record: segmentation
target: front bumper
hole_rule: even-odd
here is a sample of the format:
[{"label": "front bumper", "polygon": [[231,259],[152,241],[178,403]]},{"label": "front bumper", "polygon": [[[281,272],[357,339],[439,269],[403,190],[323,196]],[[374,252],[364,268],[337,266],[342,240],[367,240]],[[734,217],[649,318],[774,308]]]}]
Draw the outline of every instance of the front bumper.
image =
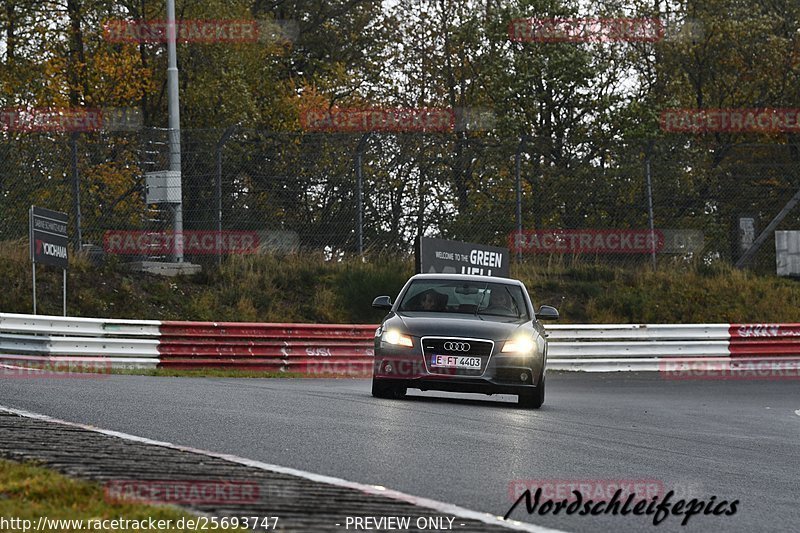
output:
[{"label": "front bumper", "polygon": [[487,361],[484,371],[480,376],[470,376],[458,375],[456,370],[445,373],[431,372],[419,350],[404,350],[384,345],[376,349],[372,379],[390,382],[398,386],[423,390],[438,390],[452,392],[471,392],[487,394],[519,394],[535,390],[543,379],[545,363],[541,355],[524,356],[500,354],[492,354]]}]

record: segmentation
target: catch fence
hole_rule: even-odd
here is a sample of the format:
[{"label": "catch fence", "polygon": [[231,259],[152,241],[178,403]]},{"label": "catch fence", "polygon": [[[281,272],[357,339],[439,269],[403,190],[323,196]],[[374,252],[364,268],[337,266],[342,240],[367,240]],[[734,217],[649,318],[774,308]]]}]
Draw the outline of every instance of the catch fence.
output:
[{"label": "catch fence", "polygon": [[[422,235],[511,247],[517,261],[571,261],[577,259],[624,265],[648,265],[654,262],[662,269],[693,261],[734,263],[800,188],[800,149],[792,144],[741,144],[711,148],[698,136],[675,134],[655,140],[556,139],[543,136],[502,137],[487,133],[276,133],[235,127],[181,132],[184,251],[189,261],[212,264],[233,253],[323,252],[330,259],[365,254],[412,254],[415,236]],[[27,236],[27,209],[33,204],[70,213],[74,244],[98,254],[122,255],[126,260],[168,260],[173,250],[171,204],[149,203],[147,173],[169,169],[168,132],[160,128],[121,132],[39,133],[0,132],[0,240],[22,239]],[[751,264],[775,272],[774,238],[768,238]],[[800,213],[793,209],[775,229],[798,229]]]}]

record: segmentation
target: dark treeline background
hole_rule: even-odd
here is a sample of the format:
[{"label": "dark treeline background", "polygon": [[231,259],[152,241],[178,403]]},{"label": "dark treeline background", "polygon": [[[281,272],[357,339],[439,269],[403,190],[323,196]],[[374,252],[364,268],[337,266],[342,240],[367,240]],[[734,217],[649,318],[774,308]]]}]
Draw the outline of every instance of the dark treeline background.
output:
[{"label": "dark treeline background", "polygon": [[[754,216],[762,229],[799,188],[797,133],[734,133],[672,134],[659,128],[660,112],[675,108],[800,108],[800,4],[795,0],[636,0],[632,1],[476,0],[177,0],[178,19],[253,19],[287,29],[254,42],[178,44],[186,229],[215,229],[214,183],[218,151],[223,171],[224,229],[287,230],[298,234],[302,245],[350,254],[357,246],[355,155],[363,152],[363,241],[368,249],[409,250],[416,233],[504,244],[516,226],[516,153],[519,157],[524,229],[648,227],[645,160],[651,160],[655,227],[703,230],[705,261],[736,258],[734,226],[739,215]],[[114,43],[103,37],[103,23],[109,20],[164,20],[165,0],[0,0],[0,108],[135,108],[142,120],[138,130],[76,135],[85,242],[100,243],[105,229],[159,228],[170,220],[160,209],[143,203],[143,172],[166,168],[166,48],[165,43]],[[25,236],[27,207],[33,202],[72,212],[70,135],[5,131],[0,132],[0,240]],[[439,134],[303,134],[300,118],[304,110],[335,107],[440,107],[482,110],[493,118],[488,126]],[[653,42],[515,42],[509,38],[509,23],[519,17],[654,17],[664,24],[663,38]],[[772,239],[759,259],[774,266]],[[780,228],[797,228],[798,216],[793,213]]]}]

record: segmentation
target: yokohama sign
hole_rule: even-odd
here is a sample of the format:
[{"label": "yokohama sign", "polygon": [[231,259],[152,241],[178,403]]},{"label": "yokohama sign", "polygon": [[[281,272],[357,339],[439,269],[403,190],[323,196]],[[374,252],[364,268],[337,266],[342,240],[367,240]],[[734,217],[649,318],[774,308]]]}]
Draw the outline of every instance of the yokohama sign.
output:
[{"label": "yokohama sign", "polygon": [[581,230],[536,230],[519,232],[514,232],[509,235],[509,247],[515,252],[535,254],[575,254],[582,253],[605,254],[647,254],[653,251],[660,252],[664,246],[664,234],[659,230],[596,230],[585,229]]},{"label": "yokohama sign", "polygon": [[29,213],[30,253],[31,259],[34,263],[40,263],[64,269],[68,268],[68,216],[64,213],[38,207],[32,206]]}]

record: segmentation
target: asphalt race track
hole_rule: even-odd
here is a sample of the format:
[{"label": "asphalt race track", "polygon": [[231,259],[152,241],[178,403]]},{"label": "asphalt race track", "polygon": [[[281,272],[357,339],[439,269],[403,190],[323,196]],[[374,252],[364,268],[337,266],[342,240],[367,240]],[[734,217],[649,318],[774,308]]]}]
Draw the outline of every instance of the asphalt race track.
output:
[{"label": "asphalt race track", "polygon": [[516,519],[568,531],[593,531],[610,528],[626,531],[797,530],[800,514],[800,385],[797,381],[668,381],[655,374],[613,374],[549,373],[546,404],[539,412],[518,409],[513,396],[492,397],[411,392],[406,400],[372,399],[369,380],[165,378],[114,375],[84,378],[0,378],[0,405],[158,440],[214,451],[393,489],[503,516],[512,504],[511,492],[529,480],[603,484],[615,481],[656,482],[680,498],[739,500],[738,512],[732,516],[696,515],[683,527],[679,516],[669,516],[656,527],[651,516],[528,515],[522,503],[511,516]]}]

